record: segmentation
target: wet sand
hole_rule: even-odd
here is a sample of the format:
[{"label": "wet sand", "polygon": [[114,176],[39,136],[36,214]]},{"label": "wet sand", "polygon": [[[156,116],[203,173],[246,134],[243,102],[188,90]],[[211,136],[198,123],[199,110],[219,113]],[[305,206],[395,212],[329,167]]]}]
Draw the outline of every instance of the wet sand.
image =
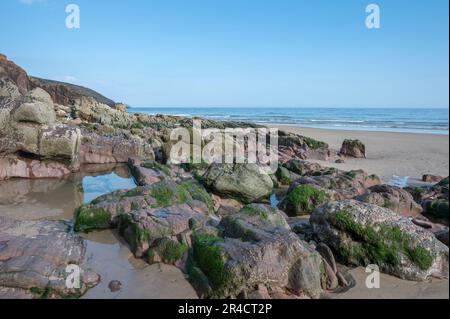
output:
[{"label": "wet sand", "polygon": [[431,278],[430,280],[420,282],[403,280],[395,277],[384,274],[380,274],[380,288],[374,288],[370,289],[366,287],[365,282],[368,275],[363,267],[360,267],[349,270],[356,283],[354,287],[343,293],[329,293],[324,295],[324,298],[337,299],[449,299],[449,284],[448,280]]},{"label": "wet sand", "polygon": [[336,167],[345,170],[358,169],[362,169],[371,174],[376,174],[381,177],[387,183],[393,175],[404,176],[410,176],[409,182],[413,184],[419,183],[423,174],[431,174],[445,176],[449,176],[449,135],[423,134],[357,131],[304,128],[289,126],[277,125],[278,128],[317,139],[328,143],[332,149],[339,150],[344,139],[359,139],[366,145],[367,159],[355,159],[347,158],[343,164],[339,164],[329,161],[316,161],[323,165]]},{"label": "wet sand", "polygon": [[[136,259],[131,252],[126,244],[114,231],[107,230],[83,235],[87,242],[87,251],[89,258],[88,265],[91,269],[100,274],[101,278],[100,284],[88,291],[83,297],[86,299],[198,299],[197,294],[180,270],[173,266],[162,264],[147,265],[142,259]],[[122,284],[121,289],[116,292],[111,292],[108,285],[111,280],[119,280]]]}]

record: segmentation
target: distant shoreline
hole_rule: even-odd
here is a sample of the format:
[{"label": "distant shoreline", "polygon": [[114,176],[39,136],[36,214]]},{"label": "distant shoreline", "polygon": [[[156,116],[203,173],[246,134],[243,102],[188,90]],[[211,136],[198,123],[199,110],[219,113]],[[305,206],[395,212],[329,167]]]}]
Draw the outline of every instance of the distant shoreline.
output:
[{"label": "distant shoreline", "polygon": [[431,174],[445,176],[449,176],[449,135],[413,133],[381,132],[346,130],[339,130],[308,128],[294,126],[276,125],[277,128],[314,138],[328,143],[332,149],[339,150],[343,140],[348,138],[353,139],[360,139],[366,146],[368,159],[357,159],[347,158],[344,163],[340,164],[324,161],[316,161],[323,165],[331,166],[346,170],[359,169],[363,169],[371,174],[376,174],[382,178],[384,182],[387,182],[395,175],[403,177],[409,177],[409,184],[414,185],[421,184],[421,178],[423,174]]},{"label": "distant shoreline", "polygon": [[449,131],[439,130],[434,131],[430,130],[412,130],[414,129],[409,130],[405,129],[406,130],[399,130],[397,131],[393,129],[389,130],[384,128],[374,129],[376,128],[370,129],[362,129],[354,127],[323,127],[307,126],[299,124],[273,123],[253,122],[256,124],[274,127],[289,127],[293,128],[294,127],[300,129],[307,129],[326,130],[342,132],[360,132],[383,133],[408,134],[426,135],[449,136]]},{"label": "distant shoreline", "polygon": [[383,132],[444,135],[449,135],[448,109],[414,108],[415,109],[397,108],[386,109],[382,108],[265,108],[244,108],[220,107],[216,108],[158,107],[135,108],[131,107],[128,111],[132,113],[143,113],[151,115],[161,114],[186,117],[201,117],[212,120],[246,122],[269,126],[286,126],[325,129],[340,131]]}]

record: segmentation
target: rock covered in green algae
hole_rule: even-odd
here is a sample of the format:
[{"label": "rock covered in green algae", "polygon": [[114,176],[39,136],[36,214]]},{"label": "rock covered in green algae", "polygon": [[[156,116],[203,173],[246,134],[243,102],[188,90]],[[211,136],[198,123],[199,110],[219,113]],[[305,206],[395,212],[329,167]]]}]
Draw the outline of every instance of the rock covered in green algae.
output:
[{"label": "rock covered in green algae", "polygon": [[127,191],[121,190],[101,196],[94,200],[89,204],[81,206],[75,213],[75,231],[84,231],[111,228],[117,226],[117,217],[121,214],[126,214],[144,209],[155,209],[184,204],[186,203],[192,210],[208,214],[213,212],[213,204],[210,196],[203,187],[197,181],[190,179],[180,183],[176,183],[170,180],[166,180],[149,185],[135,188]]},{"label": "rock covered in green algae", "polygon": [[154,241],[154,242],[147,252],[146,254],[148,263],[162,262],[166,264],[173,264],[182,258],[187,251],[189,247],[184,243],[177,241],[179,240],[174,240],[167,237],[163,237]]},{"label": "rock covered in green algae", "polygon": [[342,171],[335,168],[325,168],[318,171],[312,172],[296,181],[290,186],[293,187],[300,184],[306,184],[315,185],[329,191],[333,192],[333,198],[338,199],[349,199],[365,193],[368,188],[382,183],[377,175],[369,175],[363,170]]},{"label": "rock covered in green algae", "polygon": [[431,217],[432,219],[445,221],[448,225],[449,217],[449,204],[448,200],[442,199],[436,199],[432,200],[428,200],[424,201],[423,206],[424,204],[424,212],[425,212],[427,216]]},{"label": "rock covered in green algae", "polygon": [[281,184],[282,185],[289,185],[295,180],[300,178],[300,175],[294,173],[290,171],[286,168],[282,166],[279,166],[275,175],[277,182]]},{"label": "rock covered in green algae", "polygon": [[[195,231],[193,235],[189,271],[190,279],[196,285],[208,288],[203,294],[209,297],[234,297],[254,291],[255,287],[262,286],[285,289],[295,294],[307,294],[316,297],[321,291],[321,276],[320,269],[323,261],[320,255],[307,243],[302,241],[289,229],[283,213],[266,205],[258,204],[253,204],[244,207],[239,213],[225,217],[218,226],[220,232],[216,234],[200,230]],[[196,280],[201,280],[200,285]]]},{"label": "rock covered in green algae", "polygon": [[312,213],[314,209],[330,199],[330,195],[329,192],[314,185],[300,185],[302,184],[296,186],[289,190],[287,194],[279,204],[279,208],[286,212],[287,214],[291,216],[308,215]]},{"label": "rock covered in green algae", "polygon": [[352,200],[343,200],[345,201],[330,202],[319,207],[311,216],[310,222],[318,239],[331,247],[336,253],[339,259],[348,264],[366,266],[370,264],[377,264],[382,271],[408,280],[424,280],[431,276],[448,278],[449,252],[448,247],[438,241],[432,233],[414,224],[408,219],[399,215],[388,209],[375,205]]},{"label": "rock covered in green algae", "polygon": [[434,185],[430,190],[435,193],[430,198],[423,201],[422,204],[424,208],[424,212],[429,216],[435,219],[440,220],[447,224],[449,220],[449,179],[450,178],[446,177],[438,183]]},{"label": "rock covered in green algae", "polygon": [[143,257],[149,249],[157,245],[157,241],[166,237],[176,239],[180,235],[182,239],[185,233],[190,231],[190,227],[194,220],[200,225],[204,224],[209,220],[209,216],[193,209],[189,204],[179,204],[168,207],[142,209],[126,214],[119,215],[118,222],[119,232],[127,242],[136,257]]},{"label": "rock covered in green algae", "polygon": [[[176,254],[176,249],[181,249],[187,244],[182,240],[184,233],[189,232],[194,221],[201,226],[211,218],[215,218],[213,214],[214,205],[210,196],[203,187],[196,180],[190,179],[179,183],[167,180],[127,191],[121,190],[97,198],[91,204],[80,207],[75,214],[75,231],[82,231],[118,227],[120,233],[129,245],[135,256],[140,257],[147,255],[147,259],[152,262],[161,261],[173,263],[182,257]],[[167,242],[166,239],[174,242]]]},{"label": "rock covered in green algae", "polygon": [[203,183],[219,195],[227,196],[239,200],[244,203],[250,203],[264,198],[270,195],[273,188],[273,182],[269,175],[261,170],[256,164],[212,164],[205,173],[202,178]]}]

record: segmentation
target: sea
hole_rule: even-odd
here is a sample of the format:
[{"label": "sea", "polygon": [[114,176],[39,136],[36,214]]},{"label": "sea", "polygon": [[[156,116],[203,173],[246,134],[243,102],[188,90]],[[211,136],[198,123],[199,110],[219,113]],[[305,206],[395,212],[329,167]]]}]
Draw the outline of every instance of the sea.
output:
[{"label": "sea", "polygon": [[186,116],[192,117],[196,116],[216,120],[246,121],[268,125],[273,124],[278,124],[304,127],[343,130],[377,131],[394,132],[438,134],[449,135],[449,108],[310,108],[306,107],[298,108],[288,108],[274,107],[270,108],[240,107],[130,107],[128,112],[133,113],[160,114]]}]

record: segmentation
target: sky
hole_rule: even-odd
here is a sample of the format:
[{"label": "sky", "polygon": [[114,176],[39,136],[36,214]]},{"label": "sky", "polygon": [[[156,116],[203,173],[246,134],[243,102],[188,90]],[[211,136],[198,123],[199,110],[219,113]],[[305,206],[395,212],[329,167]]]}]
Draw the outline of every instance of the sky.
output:
[{"label": "sky", "polygon": [[[0,51],[26,70],[30,75],[74,83],[92,88],[113,99],[133,106],[244,107],[449,107],[449,0],[164,0],[0,0]],[[365,22],[367,15],[366,6],[371,3],[379,4],[381,29],[367,29]],[[66,29],[66,6],[72,3],[80,7],[80,29]]]}]

